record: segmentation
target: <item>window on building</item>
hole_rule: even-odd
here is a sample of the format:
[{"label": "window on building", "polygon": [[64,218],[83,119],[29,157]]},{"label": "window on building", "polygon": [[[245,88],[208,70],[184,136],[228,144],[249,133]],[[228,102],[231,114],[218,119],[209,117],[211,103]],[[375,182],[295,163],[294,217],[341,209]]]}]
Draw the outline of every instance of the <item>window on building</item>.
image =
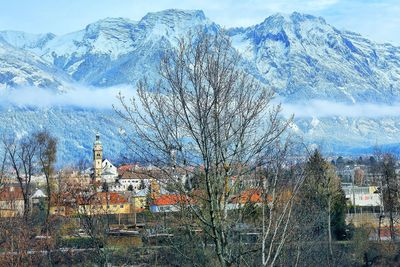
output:
[{"label": "window on building", "polygon": [[125,205],[120,205],[120,208],[123,208],[124,206]]}]

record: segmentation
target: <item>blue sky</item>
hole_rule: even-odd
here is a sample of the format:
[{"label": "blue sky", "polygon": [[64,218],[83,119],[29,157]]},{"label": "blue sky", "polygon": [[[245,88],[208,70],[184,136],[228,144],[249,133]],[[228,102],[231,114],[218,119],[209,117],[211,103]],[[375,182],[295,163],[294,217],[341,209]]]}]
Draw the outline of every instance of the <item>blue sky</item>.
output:
[{"label": "blue sky", "polygon": [[298,0],[199,0],[195,1],[173,0],[144,0],[140,1],[132,0],[29,0],[2,0],[0,11],[0,30],[12,29],[36,33],[45,32],[51,32],[61,34],[81,29],[91,22],[107,17],[123,17],[138,20],[148,12],[157,11],[170,8],[187,9],[200,9],[204,11],[207,17],[221,25],[228,27],[237,26],[247,26],[259,23],[268,16],[277,12],[288,13],[295,11],[324,17],[327,22],[340,29],[346,29],[357,32],[377,42],[389,42],[400,46],[400,0]]}]

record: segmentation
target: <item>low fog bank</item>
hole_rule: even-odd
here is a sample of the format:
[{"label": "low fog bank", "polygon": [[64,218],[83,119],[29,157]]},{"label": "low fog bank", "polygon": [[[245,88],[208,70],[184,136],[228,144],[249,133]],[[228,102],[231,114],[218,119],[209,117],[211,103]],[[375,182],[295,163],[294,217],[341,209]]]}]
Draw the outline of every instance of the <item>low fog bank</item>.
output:
[{"label": "low fog bank", "polygon": [[400,117],[400,103],[393,104],[361,103],[349,104],[325,100],[316,100],[302,101],[295,103],[287,103],[282,99],[277,99],[276,102],[282,103],[283,112],[284,116],[288,117],[293,114],[294,114],[296,118],[319,118],[339,116],[341,117],[360,118]]},{"label": "low fog bank", "polygon": [[117,105],[120,103],[116,96],[120,93],[127,98],[133,97],[135,90],[133,86],[126,85],[116,86],[105,88],[85,87],[78,84],[71,89],[63,92],[35,87],[28,87],[13,89],[6,89],[0,90],[0,106],[3,107],[13,106],[22,107],[43,108],[60,107],[71,107],[97,109],[112,109],[112,105]]},{"label": "low fog bank", "polygon": [[[93,109],[112,109],[112,105],[117,105],[120,103],[116,96],[120,93],[127,98],[131,98],[135,95],[136,89],[133,85],[122,85],[105,88],[87,87],[80,85],[73,85],[71,90],[63,92],[52,90],[33,87],[29,87],[14,89],[4,89],[0,90],[0,107],[5,107],[10,106],[40,108],[64,107],[88,108]],[[286,102],[284,98],[277,98],[273,100],[274,104],[282,103],[284,117],[290,117],[293,113],[296,118],[319,118],[339,116],[356,118],[359,117],[367,118],[396,117],[400,116],[400,103],[389,105],[390,104],[364,103],[347,104],[326,100],[314,100],[294,102]]]}]

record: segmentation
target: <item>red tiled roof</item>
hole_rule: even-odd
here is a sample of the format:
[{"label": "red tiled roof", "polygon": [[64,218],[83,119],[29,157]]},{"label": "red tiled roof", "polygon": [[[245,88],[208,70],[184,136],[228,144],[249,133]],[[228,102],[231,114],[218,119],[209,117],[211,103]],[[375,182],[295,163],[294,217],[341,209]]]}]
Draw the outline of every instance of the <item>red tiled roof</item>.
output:
[{"label": "red tiled roof", "polygon": [[127,165],[122,165],[118,167],[118,172],[122,173],[128,171],[132,171],[136,168],[134,167],[138,167],[140,165],[138,164],[125,164]]},{"label": "red tiled roof", "polygon": [[78,203],[79,205],[98,204],[111,204],[109,205],[117,204],[121,204],[128,203],[128,199],[124,195],[114,192],[100,192],[91,194],[87,196],[81,195],[77,195],[75,199],[70,192],[66,192],[58,195],[56,194],[52,194],[51,201],[53,205],[70,205],[73,203]]},{"label": "red tiled roof", "polygon": [[[103,204],[119,204],[128,203],[128,199],[124,196],[121,194],[114,192],[100,192],[99,194],[98,192],[96,197],[97,197],[101,200]],[[108,202],[107,200],[108,198]]]},{"label": "red tiled roof", "polygon": [[118,193],[114,192],[99,192],[86,197],[80,196],[76,199],[80,206],[81,205],[98,204],[121,204],[126,203],[129,201],[124,196]]},{"label": "red tiled roof", "polygon": [[136,172],[127,171],[120,174],[120,179],[149,179],[152,178],[148,175],[144,173],[140,173]]},{"label": "red tiled roof", "polygon": [[[261,191],[258,189],[250,189],[245,191],[244,191],[237,195],[232,197],[230,201],[232,203],[239,203],[243,204],[248,203],[262,203],[263,199]],[[275,201],[277,201],[283,203],[289,200],[292,195],[293,194],[289,191],[284,191],[276,194],[274,202]],[[271,202],[273,199],[271,195],[267,195],[265,201]]]},{"label": "red tiled roof", "polygon": [[234,203],[238,203],[240,202],[241,204],[250,203],[261,203],[262,201],[261,192],[260,194],[259,190],[254,190],[248,190],[244,191],[237,195],[233,197],[232,196],[231,202]]},{"label": "red tiled roof", "polygon": [[22,189],[20,187],[12,186],[5,186],[2,188],[0,188],[0,201],[4,201],[19,200],[23,199]]},{"label": "red tiled roof", "polygon": [[185,203],[191,202],[187,196],[185,196],[174,194],[165,194],[167,195],[162,195],[155,199],[152,204],[157,206],[172,205],[178,205],[176,204],[187,202]]},{"label": "red tiled roof", "polygon": [[134,167],[133,165],[125,165],[118,167],[117,171],[122,173],[127,171],[131,171]]}]

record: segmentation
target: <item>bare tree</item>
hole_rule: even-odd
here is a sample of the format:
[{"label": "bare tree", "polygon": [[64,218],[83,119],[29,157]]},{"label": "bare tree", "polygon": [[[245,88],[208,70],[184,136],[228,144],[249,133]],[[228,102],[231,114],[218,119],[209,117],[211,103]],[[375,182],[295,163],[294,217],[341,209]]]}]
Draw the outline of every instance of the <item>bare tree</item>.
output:
[{"label": "bare tree", "polygon": [[390,237],[393,242],[396,238],[396,230],[395,225],[398,219],[397,211],[400,206],[400,193],[397,173],[396,172],[396,159],[394,155],[389,153],[381,154],[380,170],[381,174],[383,199],[384,208],[385,212],[388,216]]},{"label": "bare tree", "polygon": [[304,180],[304,168],[294,161],[290,161],[287,157],[294,154],[289,151],[292,147],[292,143],[277,143],[267,155],[264,169],[265,173],[262,178],[263,205],[262,208],[262,262],[263,266],[274,266],[276,263],[285,244],[288,240],[288,236],[293,235],[292,229],[294,224],[292,217],[292,211],[297,199],[299,190]]},{"label": "bare tree", "polygon": [[107,234],[110,228],[109,219],[110,196],[108,192],[99,193],[93,190],[93,186],[82,187],[75,184],[76,185],[70,187],[68,192],[72,198],[73,205],[77,216],[80,222],[80,225],[88,236],[91,242],[91,246],[95,255],[94,260],[102,266],[107,266],[109,259],[109,248],[106,247],[108,237]]},{"label": "bare tree", "polygon": [[38,144],[32,136],[29,136],[17,141],[15,138],[3,138],[3,142],[5,151],[6,151],[8,160],[15,174],[17,180],[22,191],[23,196],[24,200],[24,216],[26,219],[29,214],[30,210],[30,205],[31,185],[32,177],[36,169],[36,165],[35,163]]},{"label": "bare tree", "polygon": [[[115,109],[121,118],[133,126],[132,135],[126,136],[129,140],[128,144],[138,158],[145,162],[150,162],[164,172],[170,183],[174,182],[176,190],[190,199],[195,198],[196,205],[192,205],[191,212],[198,220],[198,224],[214,243],[214,250],[220,266],[228,266],[237,260],[230,235],[239,221],[229,210],[229,201],[237,192],[239,182],[249,175],[249,170],[254,169],[262,162],[269,147],[281,138],[290,121],[282,121],[280,115],[280,106],[272,106],[273,91],[267,89],[239,67],[242,63],[241,59],[231,47],[229,39],[221,34],[210,34],[203,33],[192,36],[179,40],[177,49],[166,52],[160,67],[161,80],[153,86],[144,81],[138,83],[137,97],[128,101],[120,94],[121,107]],[[201,166],[201,171],[197,174],[192,171],[191,175],[199,175],[203,185],[200,193],[187,192],[177,173],[178,167],[188,170],[189,166]]]},{"label": "bare tree", "polygon": [[38,145],[38,158],[40,167],[46,179],[47,202],[46,216],[46,220],[50,219],[49,218],[50,212],[50,201],[51,195],[53,191],[52,189],[53,185],[52,180],[54,173],[54,165],[56,160],[57,148],[57,140],[46,131],[42,131],[35,134],[36,141]]},{"label": "bare tree", "polygon": [[[12,198],[16,201],[23,198],[23,218],[19,218],[19,214],[15,214],[9,221],[13,221],[12,225],[15,236],[11,236],[11,242],[8,244],[10,249],[11,254],[15,253],[15,257],[11,256],[11,265],[34,265],[31,261],[29,264],[26,262],[33,260],[37,261],[42,259],[41,256],[46,249],[47,258],[51,260],[51,250],[54,246],[54,240],[47,236],[43,239],[32,238],[40,233],[35,230],[39,229],[38,220],[38,216],[34,217],[30,216],[31,206],[31,197],[32,177],[40,172],[40,161],[44,162],[45,152],[41,148],[42,143],[40,142],[41,138],[39,133],[34,133],[18,140],[14,137],[3,137],[3,143],[5,154],[2,167],[2,174],[8,168],[15,177],[19,186],[5,196]],[[46,230],[50,224],[46,221]],[[49,168],[43,172],[48,174]],[[32,255],[28,254],[31,249]],[[20,257],[22,257],[22,263]]]},{"label": "bare tree", "polygon": [[78,174],[83,174],[91,165],[91,163],[88,159],[84,158],[85,159],[79,159],[75,167],[75,169],[80,173]]},{"label": "bare tree", "polygon": [[0,176],[0,185],[3,185],[3,179],[5,176],[6,166],[7,156],[7,152],[8,151],[4,150],[3,155],[1,159]]}]

